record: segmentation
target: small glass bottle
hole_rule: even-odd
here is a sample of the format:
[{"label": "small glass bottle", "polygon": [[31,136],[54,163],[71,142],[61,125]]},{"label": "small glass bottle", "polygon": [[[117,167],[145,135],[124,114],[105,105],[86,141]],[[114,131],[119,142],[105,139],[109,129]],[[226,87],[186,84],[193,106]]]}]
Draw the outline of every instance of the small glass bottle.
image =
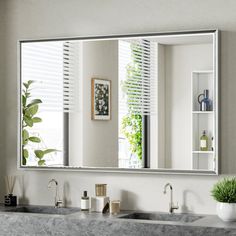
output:
[{"label": "small glass bottle", "polygon": [[87,191],[85,191],[84,190],[83,195],[81,198],[81,211],[89,211],[89,197],[87,195]]},{"label": "small glass bottle", "polygon": [[200,151],[208,151],[208,138],[206,134],[206,132],[204,129],[202,135],[200,138]]}]

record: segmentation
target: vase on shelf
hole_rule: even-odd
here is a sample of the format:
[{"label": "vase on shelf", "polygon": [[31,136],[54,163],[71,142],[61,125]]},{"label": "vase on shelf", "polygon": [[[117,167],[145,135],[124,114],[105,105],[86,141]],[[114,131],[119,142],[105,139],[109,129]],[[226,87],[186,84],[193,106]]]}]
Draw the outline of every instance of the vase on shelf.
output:
[{"label": "vase on shelf", "polygon": [[207,89],[205,89],[202,94],[198,95],[198,102],[200,105],[200,111],[212,111],[212,102],[210,98],[209,97],[209,90]]}]

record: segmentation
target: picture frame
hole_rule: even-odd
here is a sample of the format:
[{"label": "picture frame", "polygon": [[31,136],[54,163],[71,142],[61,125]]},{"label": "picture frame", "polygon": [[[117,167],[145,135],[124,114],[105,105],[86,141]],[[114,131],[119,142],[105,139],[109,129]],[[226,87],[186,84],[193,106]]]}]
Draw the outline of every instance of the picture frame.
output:
[{"label": "picture frame", "polygon": [[91,116],[92,120],[98,120],[102,121],[111,120],[111,81],[107,79],[92,78],[91,83]]}]

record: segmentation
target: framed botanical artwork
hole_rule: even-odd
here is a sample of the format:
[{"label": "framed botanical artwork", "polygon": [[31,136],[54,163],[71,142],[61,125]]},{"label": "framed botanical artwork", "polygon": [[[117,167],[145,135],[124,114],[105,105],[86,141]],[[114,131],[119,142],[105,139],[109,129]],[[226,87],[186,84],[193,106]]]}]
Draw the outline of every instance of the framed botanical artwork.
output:
[{"label": "framed botanical artwork", "polygon": [[111,118],[111,80],[93,78],[91,84],[91,96],[92,116],[92,120],[110,120]]}]

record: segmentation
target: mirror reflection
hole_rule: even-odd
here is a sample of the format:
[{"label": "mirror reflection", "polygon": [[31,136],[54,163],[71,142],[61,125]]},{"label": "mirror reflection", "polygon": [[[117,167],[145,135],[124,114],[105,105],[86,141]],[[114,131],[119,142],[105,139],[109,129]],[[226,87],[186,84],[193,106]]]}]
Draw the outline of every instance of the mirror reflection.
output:
[{"label": "mirror reflection", "polygon": [[61,167],[66,166],[88,168],[160,169],[216,171],[217,165],[217,92],[215,31],[202,33],[166,34],[137,37],[130,37],[31,41],[21,41],[21,48],[21,144],[22,148],[21,157],[21,166],[54,167]]}]

